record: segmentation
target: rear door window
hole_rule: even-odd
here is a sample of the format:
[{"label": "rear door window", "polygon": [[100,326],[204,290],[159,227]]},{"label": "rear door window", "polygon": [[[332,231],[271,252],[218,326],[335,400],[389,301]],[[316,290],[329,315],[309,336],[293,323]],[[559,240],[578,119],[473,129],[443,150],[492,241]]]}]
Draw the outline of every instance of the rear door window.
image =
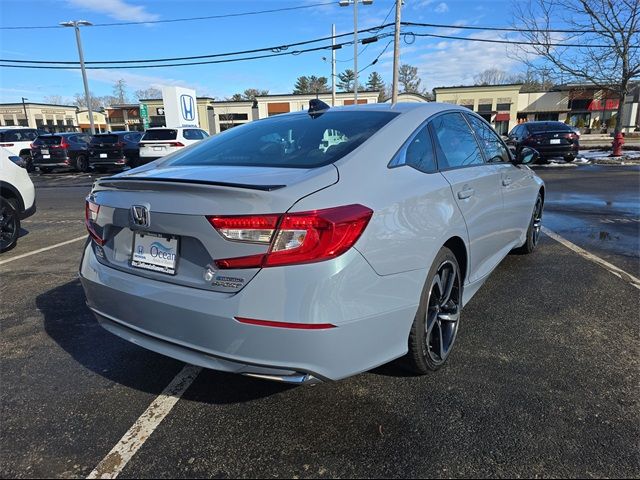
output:
[{"label": "rear door window", "polygon": [[432,173],[436,171],[436,164],[433,147],[428,127],[421,127],[421,128],[406,148],[404,152],[404,164],[408,165],[424,173]]},{"label": "rear door window", "polygon": [[502,141],[494,130],[484,122],[472,115],[466,115],[475,131],[476,136],[479,141],[487,162],[491,163],[502,162],[507,162],[510,160],[508,152]]},{"label": "rear door window", "polygon": [[147,130],[144,135],[142,139],[144,141],[158,141],[177,140],[177,129],[154,129],[152,130]]},{"label": "rear door window", "polygon": [[22,142],[33,141],[37,136],[34,130],[27,130],[17,129],[15,130],[11,130],[5,131],[2,135],[2,141],[7,142]]},{"label": "rear door window", "polygon": [[438,164],[440,169],[460,168],[467,166],[483,164],[484,162],[479,146],[471,129],[461,114],[456,112],[444,114],[437,117],[430,123],[435,135],[438,154]]}]

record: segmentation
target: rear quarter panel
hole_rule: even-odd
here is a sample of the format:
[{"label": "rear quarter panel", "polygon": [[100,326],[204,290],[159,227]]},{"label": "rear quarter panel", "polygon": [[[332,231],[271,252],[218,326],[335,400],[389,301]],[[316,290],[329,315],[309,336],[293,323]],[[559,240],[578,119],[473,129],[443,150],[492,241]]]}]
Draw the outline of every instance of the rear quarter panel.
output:
[{"label": "rear quarter panel", "polygon": [[299,211],[358,203],[373,209],[374,214],[364,233],[355,246],[379,275],[389,275],[416,270],[428,270],[441,246],[452,236],[460,236],[467,244],[468,238],[464,220],[453,199],[450,186],[440,173],[426,174],[407,166],[388,169],[388,164],[409,136],[427,117],[421,112],[410,111],[392,121],[358,149],[336,163],[339,173],[339,182],[333,186],[302,199],[292,207],[291,211]]}]

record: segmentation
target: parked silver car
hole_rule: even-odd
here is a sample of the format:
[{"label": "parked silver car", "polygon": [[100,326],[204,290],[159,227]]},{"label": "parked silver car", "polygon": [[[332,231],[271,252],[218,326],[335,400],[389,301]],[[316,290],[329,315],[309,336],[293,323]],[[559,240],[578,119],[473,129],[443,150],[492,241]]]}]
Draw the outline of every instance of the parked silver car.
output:
[{"label": "parked silver car", "polygon": [[310,111],[281,115],[239,126],[146,166],[97,181],[86,203],[89,238],[79,270],[89,306],[106,329],[145,348],[203,367],[290,382],[342,379],[405,355],[417,373],[437,369],[447,360],[459,331],[461,310],[505,256],[515,247],[529,254],[538,242],[545,190],[543,182],[525,165],[535,160],[536,152],[525,147],[514,159],[501,139],[483,119],[467,109],[447,104],[380,104],[333,108],[313,101]]}]

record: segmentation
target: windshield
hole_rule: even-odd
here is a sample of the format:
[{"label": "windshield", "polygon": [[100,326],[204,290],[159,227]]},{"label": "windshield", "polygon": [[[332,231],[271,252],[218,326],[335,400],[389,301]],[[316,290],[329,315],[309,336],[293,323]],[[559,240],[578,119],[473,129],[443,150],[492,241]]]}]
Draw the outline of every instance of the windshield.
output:
[{"label": "windshield", "polygon": [[398,114],[394,112],[366,111],[349,111],[335,112],[330,111],[314,118],[308,114],[288,115],[280,117],[272,117],[229,129],[167,159],[166,165],[205,165],[257,166],[291,168],[313,168],[333,163],[348,154],[368,139]]},{"label": "windshield", "polygon": [[172,140],[175,140],[177,137],[177,130],[173,129],[155,129],[153,130],[147,130],[143,136],[142,141]]}]

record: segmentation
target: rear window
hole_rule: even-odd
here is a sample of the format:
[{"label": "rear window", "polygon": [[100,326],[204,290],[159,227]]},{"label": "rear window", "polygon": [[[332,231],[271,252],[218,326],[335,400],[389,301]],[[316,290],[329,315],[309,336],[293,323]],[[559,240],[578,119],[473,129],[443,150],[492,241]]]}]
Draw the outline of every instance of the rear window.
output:
[{"label": "rear window", "polygon": [[542,133],[550,131],[571,131],[571,128],[567,125],[561,122],[547,122],[543,123],[528,123],[526,126],[530,133]]},{"label": "rear window", "polygon": [[32,142],[37,136],[36,130],[29,130],[17,129],[15,130],[11,130],[0,132],[0,140],[3,142]]},{"label": "rear window", "polygon": [[113,144],[118,142],[118,136],[116,135],[94,135],[91,140],[91,144]]},{"label": "rear window", "polygon": [[184,150],[172,155],[166,162],[170,165],[209,165],[258,166],[292,168],[314,168],[332,163],[347,155],[363,143],[396,116],[396,112],[364,111],[330,111],[314,118],[307,114],[276,116],[235,127]]},{"label": "rear window", "polygon": [[40,136],[35,140],[34,145],[57,145],[61,143],[62,137],[60,136]]},{"label": "rear window", "polygon": [[144,141],[172,140],[175,140],[177,137],[177,129],[155,129],[146,131],[142,139]]}]

